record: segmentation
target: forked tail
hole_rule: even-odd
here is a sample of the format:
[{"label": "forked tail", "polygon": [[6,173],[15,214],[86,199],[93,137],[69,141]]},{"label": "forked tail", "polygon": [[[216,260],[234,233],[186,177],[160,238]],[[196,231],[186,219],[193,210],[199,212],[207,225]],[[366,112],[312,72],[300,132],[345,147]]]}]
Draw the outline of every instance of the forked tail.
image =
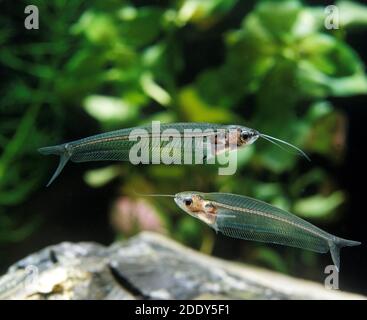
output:
[{"label": "forked tail", "polygon": [[342,247],[351,246],[356,246],[361,244],[361,242],[343,239],[344,238],[335,237],[335,239],[329,241],[330,252],[332,257],[333,262],[336,267],[336,268],[339,273],[340,267],[340,250]]},{"label": "forked tail", "polygon": [[57,145],[55,146],[45,147],[38,149],[39,152],[44,155],[56,155],[60,156],[59,164],[56,170],[47,185],[47,187],[52,183],[61,172],[64,167],[70,158],[70,154],[67,149],[67,145]]}]

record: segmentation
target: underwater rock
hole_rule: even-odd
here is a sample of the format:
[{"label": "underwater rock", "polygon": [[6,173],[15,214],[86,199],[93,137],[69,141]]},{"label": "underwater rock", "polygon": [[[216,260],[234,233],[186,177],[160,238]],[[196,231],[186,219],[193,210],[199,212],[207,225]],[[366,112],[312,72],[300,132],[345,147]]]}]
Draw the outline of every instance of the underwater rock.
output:
[{"label": "underwater rock", "polygon": [[366,299],[362,296],[335,290],[326,290],[323,285],[244,265],[237,264],[208,256],[187,248],[159,234],[148,232],[143,232],[127,241],[115,243],[108,247],[92,243],[72,243],[66,242],[48,247],[23,259],[11,266],[6,274],[0,278],[0,299],[163,299]]}]

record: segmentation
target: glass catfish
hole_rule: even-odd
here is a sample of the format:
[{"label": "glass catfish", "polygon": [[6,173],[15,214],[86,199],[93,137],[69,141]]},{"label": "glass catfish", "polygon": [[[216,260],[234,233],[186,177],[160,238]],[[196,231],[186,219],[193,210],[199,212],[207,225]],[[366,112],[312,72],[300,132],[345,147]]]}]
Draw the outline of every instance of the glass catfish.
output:
[{"label": "glass catfish", "polygon": [[360,242],[348,240],[330,234],[295,215],[286,211],[266,203],[249,197],[226,193],[204,193],[193,191],[188,191],[170,195],[149,195],[152,196],[164,196],[173,197],[177,205],[184,211],[194,217],[204,222],[216,231],[233,238],[265,242],[300,248],[320,253],[325,253],[330,251],[332,259],[338,271],[340,268],[340,248],[347,246],[356,246],[361,244]]},{"label": "glass catfish", "polygon": [[[256,130],[242,126],[236,125],[226,125],[206,123],[182,123],[160,124],[156,127],[154,121],[151,126],[145,126],[123,129],[100,134],[54,146],[40,148],[39,153],[46,155],[56,155],[60,156],[59,164],[55,172],[47,185],[48,187],[60,173],[68,161],[81,162],[109,160],[116,161],[131,161],[130,152],[139,139],[146,138],[146,142],[141,147],[154,154],[160,154],[161,159],[171,154],[173,149],[180,150],[179,155],[180,159],[188,152],[195,155],[195,160],[198,153],[201,158],[201,162],[197,161],[194,163],[202,163],[225,151],[231,151],[236,148],[240,148],[253,143],[260,137],[269,141],[277,145],[282,148],[287,147],[291,148],[303,156],[309,159],[303,151],[287,142],[261,133]],[[152,163],[150,160],[143,163]],[[173,142],[171,138],[175,138]]]}]

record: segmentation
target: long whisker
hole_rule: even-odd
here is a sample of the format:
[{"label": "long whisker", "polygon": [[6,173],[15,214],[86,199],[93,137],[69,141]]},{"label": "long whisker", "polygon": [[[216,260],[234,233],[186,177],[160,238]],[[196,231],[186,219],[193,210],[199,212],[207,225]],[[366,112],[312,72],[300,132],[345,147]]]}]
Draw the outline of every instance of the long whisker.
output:
[{"label": "long whisker", "polygon": [[170,197],[174,198],[175,196],[176,195],[164,194],[146,194],[137,192],[134,190],[133,189],[134,194],[139,195],[137,196],[152,197]]},{"label": "long whisker", "polygon": [[285,148],[281,145],[278,143],[277,143],[269,138],[265,137],[264,135],[260,135],[262,138],[268,141],[277,146],[283,150],[287,152],[289,152],[289,150]]},{"label": "long whisker", "polygon": [[280,144],[275,142],[276,141],[284,144],[298,151],[298,153],[305,157],[308,161],[311,161],[307,154],[297,147],[287,142],[277,138],[264,134],[260,134],[260,138],[261,137],[270,142],[276,145],[282,149],[289,152],[289,150],[284,148]]}]

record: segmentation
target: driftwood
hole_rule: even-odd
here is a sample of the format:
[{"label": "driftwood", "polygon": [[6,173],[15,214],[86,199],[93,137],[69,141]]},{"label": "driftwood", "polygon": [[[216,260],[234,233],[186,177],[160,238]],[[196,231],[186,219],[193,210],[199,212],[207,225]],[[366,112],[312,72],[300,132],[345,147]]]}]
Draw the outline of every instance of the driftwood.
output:
[{"label": "driftwood", "polygon": [[185,247],[161,235],[145,232],[125,242],[117,242],[108,247],[92,243],[63,243],[48,247],[31,255],[11,266],[6,274],[0,278],[0,299],[366,299],[362,296],[333,290],[325,289],[323,285],[297,279],[244,265],[240,265],[207,256]]}]

